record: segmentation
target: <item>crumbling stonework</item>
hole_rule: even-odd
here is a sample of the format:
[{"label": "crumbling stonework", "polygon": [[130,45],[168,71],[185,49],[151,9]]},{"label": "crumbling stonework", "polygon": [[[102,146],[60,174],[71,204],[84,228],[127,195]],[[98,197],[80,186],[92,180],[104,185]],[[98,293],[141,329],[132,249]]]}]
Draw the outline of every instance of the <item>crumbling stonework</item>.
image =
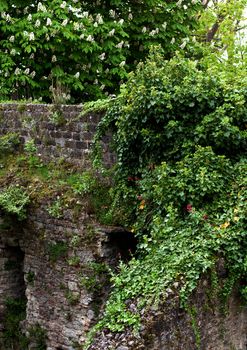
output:
[{"label": "crumbling stonework", "polygon": [[[134,335],[132,331],[128,329],[120,333],[114,333],[104,330],[98,333],[90,349],[91,350],[105,349],[110,350],[199,350],[247,350],[247,307],[242,304],[240,300],[240,296],[234,292],[225,306],[221,302],[213,293],[208,282],[207,278],[202,278],[198,287],[191,297],[188,306],[188,311],[180,307],[178,295],[176,289],[170,290],[167,300],[158,306],[152,306],[147,310],[143,310],[140,334]],[[129,307],[132,311],[136,309],[133,302]]]},{"label": "crumbling stonework", "polygon": [[[9,229],[0,231],[1,243],[0,276],[1,285],[0,304],[0,320],[4,318],[3,299],[9,297],[17,297],[24,292],[23,275],[25,282],[25,293],[27,300],[26,319],[23,325],[23,329],[28,334],[30,329],[38,326],[45,331],[47,348],[49,350],[61,349],[66,350],[71,350],[75,349],[84,342],[86,333],[95,321],[104,304],[109,288],[106,265],[115,265],[122,248],[116,244],[110,247],[109,242],[114,234],[117,234],[117,230],[100,227],[86,214],[75,218],[72,210],[67,210],[64,214],[63,219],[55,219],[49,215],[45,206],[41,204],[38,208],[31,211],[27,220],[23,225],[22,230]],[[23,267],[18,270],[6,271],[4,265],[13,258],[2,252],[7,251],[10,244],[13,250],[19,248],[23,253]],[[123,236],[124,232],[120,230],[119,234]]]}]

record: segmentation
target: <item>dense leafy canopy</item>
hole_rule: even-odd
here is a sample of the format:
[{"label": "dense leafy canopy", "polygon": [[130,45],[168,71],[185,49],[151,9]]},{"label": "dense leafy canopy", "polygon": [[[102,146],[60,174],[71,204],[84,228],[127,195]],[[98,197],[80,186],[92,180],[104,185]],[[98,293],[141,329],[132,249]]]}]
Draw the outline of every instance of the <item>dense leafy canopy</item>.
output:
[{"label": "dense leafy canopy", "polygon": [[[218,281],[218,291],[224,299],[230,294],[233,286],[246,278],[246,206],[247,190],[246,186],[247,106],[246,77],[242,77],[241,66],[236,66],[230,73],[227,68],[228,64],[213,68],[207,63],[176,57],[169,61],[164,60],[158,50],[150,56],[146,63],[139,65],[136,72],[131,75],[118,98],[113,101],[101,123],[96,140],[96,145],[109,126],[113,131],[113,145],[118,157],[115,182],[114,201],[112,211],[116,217],[124,211],[125,215],[120,218],[139,239],[139,256],[132,259],[129,264],[121,264],[120,273],[112,277],[114,288],[106,308],[105,315],[93,331],[104,328],[114,331],[122,331],[126,325],[138,328],[140,320],[140,311],[146,306],[164,301],[172,288],[179,293],[182,303],[186,304],[202,273],[210,269],[214,272],[219,258],[224,260],[227,276],[223,281]],[[128,309],[129,299],[137,305],[137,310],[132,314]],[[242,294],[246,297],[246,289],[242,288]]]},{"label": "dense leafy canopy", "polygon": [[145,57],[151,44],[161,43],[167,57],[171,56],[173,52],[181,46],[183,47],[192,39],[191,34],[193,29],[196,25],[196,15],[200,7],[200,1],[180,1],[176,2],[152,0],[148,1],[99,1],[56,0],[48,1],[28,0],[24,1],[6,1],[1,4],[0,26],[1,30],[0,41],[0,78],[1,98],[24,98],[28,97],[50,99],[62,102],[68,101],[72,102],[93,99],[118,91],[120,81],[126,78],[126,74],[141,60]]}]

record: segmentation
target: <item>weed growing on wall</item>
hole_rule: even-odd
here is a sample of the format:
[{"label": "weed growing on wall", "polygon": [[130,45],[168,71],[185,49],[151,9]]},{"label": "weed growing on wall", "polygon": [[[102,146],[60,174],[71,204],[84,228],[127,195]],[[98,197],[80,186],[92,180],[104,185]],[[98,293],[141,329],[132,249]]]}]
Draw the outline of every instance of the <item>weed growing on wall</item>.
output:
[{"label": "weed growing on wall", "polygon": [[3,343],[4,349],[9,350],[11,349],[22,350],[28,349],[28,340],[22,332],[20,326],[20,322],[25,319],[26,301],[25,299],[18,299],[8,298],[5,302],[6,311],[4,321]]},{"label": "weed growing on wall", "polygon": [[7,154],[14,153],[12,152],[16,151],[20,143],[20,138],[19,134],[15,133],[8,133],[5,135],[0,137],[0,158],[4,157]]},{"label": "weed growing on wall", "polygon": [[68,246],[66,242],[62,241],[57,241],[59,242],[49,243],[49,244],[47,248],[47,251],[50,261],[54,263],[57,262],[58,259],[65,258],[67,255],[68,250]]},{"label": "weed growing on wall", "polygon": [[0,206],[8,213],[17,215],[18,219],[22,220],[26,218],[26,206],[29,204],[30,200],[29,196],[25,189],[21,186],[15,185],[10,185],[10,186],[0,192]]}]

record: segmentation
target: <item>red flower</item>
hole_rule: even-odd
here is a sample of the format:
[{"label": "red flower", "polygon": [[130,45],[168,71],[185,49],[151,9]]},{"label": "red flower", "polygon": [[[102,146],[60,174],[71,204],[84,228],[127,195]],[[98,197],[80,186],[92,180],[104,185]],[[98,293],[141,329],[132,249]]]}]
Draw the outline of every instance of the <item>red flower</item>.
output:
[{"label": "red flower", "polygon": [[187,204],[186,209],[188,212],[192,212],[193,211],[193,207],[192,204]]}]

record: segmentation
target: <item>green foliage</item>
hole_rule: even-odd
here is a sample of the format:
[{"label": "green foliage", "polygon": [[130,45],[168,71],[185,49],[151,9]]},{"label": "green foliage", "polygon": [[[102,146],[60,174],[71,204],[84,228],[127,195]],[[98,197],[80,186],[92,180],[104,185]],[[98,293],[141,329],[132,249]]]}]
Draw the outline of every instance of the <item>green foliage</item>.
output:
[{"label": "green foliage", "polygon": [[33,271],[29,271],[26,275],[26,282],[29,284],[33,286],[34,284],[35,277],[35,273]]},{"label": "green foliage", "polygon": [[194,152],[197,145],[206,146],[211,146],[215,152],[226,155],[231,158],[236,157],[246,149],[246,111],[245,107],[246,91],[246,77],[245,82],[237,76],[233,77],[225,74],[203,70],[197,62],[177,57],[169,61],[164,60],[162,54],[156,50],[150,57],[146,64],[139,64],[136,72],[131,74],[127,84],[123,87],[120,95],[109,109],[100,124],[96,142],[109,126],[114,132],[114,144],[118,159],[119,172],[132,177],[141,173],[144,167],[158,164],[162,161],[176,161],[188,154]]},{"label": "green foliage", "polygon": [[26,300],[22,299],[18,299],[8,298],[5,302],[6,311],[4,319],[4,326],[3,339],[4,349],[9,350],[11,349],[22,350],[28,349],[28,339],[24,335],[21,330],[20,326],[20,322],[25,319],[26,313],[25,314],[26,306]]},{"label": "green foliage", "polygon": [[26,206],[29,204],[30,200],[29,196],[25,189],[21,186],[15,185],[10,185],[10,186],[0,192],[0,206],[8,213],[13,214],[17,216],[19,220],[22,220],[26,218]]},{"label": "green foliage", "polygon": [[80,280],[80,284],[83,288],[84,286],[88,291],[92,293],[99,292],[100,290],[109,279],[109,268],[105,263],[101,263],[93,262],[87,265],[88,272],[87,275],[83,275]]},{"label": "green foliage", "polygon": [[1,3],[0,26],[1,30],[0,47],[0,67],[1,71],[0,82],[1,98],[42,98],[46,100],[52,99],[56,103],[64,103],[71,100],[72,102],[99,98],[118,90],[120,81],[126,78],[128,72],[141,60],[146,56],[150,45],[161,43],[167,56],[172,55],[174,51],[191,40],[191,30],[198,25],[196,15],[201,7],[199,1],[187,2],[186,3],[154,0],[140,3],[133,1],[87,1],[81,2],[56,0],[42,3],[37,1],[32,3],[28,1],[18,2],[13,6],[8,2]]},{"label": "green foliage", "polygon": [[27,161],[30,168],[31,169],[39,168],[43,168],[44,167],[42,163],[40,158],[36,155],[38,150],[37,151],[37,147],[35,144],[35,140],[31,139],[27,141],[26,141],[24,145],[24,150],[28,157]]},{"label": "green foliage", "polygon": [[31,155],[32,154],[38,153],[37,152],[37,148],[35,144],[35,141],[33,139],[29,139],[31,140],[26,141],[24,145],[24,150],[26,153]]},{"label": "green foliage", "polygon": [[50,261],[54,263],[57,262],[58,259],[65,258],[67,255],[68,247],[65,241],[58,241],[54,243],[50,243],[47,250]]},{"label": "green foliage", "polygon": [[59,199],[58,199],[52,203],[47,209],[48,213],[53,217],[57,219],[58,219],[62,218],[63,214],[63,205],[61,200]]},{"label": "green foliage", "polygon": [[56,105],[53,105],[51,112],[48,117],[50,122],[55,125],[57,126],[61,126],[66,124],[66,120],[64,116],[62,111],[60,110],[59,105],[55,104]]},{"label": "green foliage", "polygon": [[29,331],[29,341],[33,344],[35,344],[35,350],[45,350],[47,349],[46,342],[46,333],[44,329],[38,324],[36,324],[36,325],[30,328]]},{"label": "green foliage", "polygon": [[95,176],[90,171],[86,171],[80,174],[76,173],[69,176],[66,182],[72,187],[73,191],[77,194],[84,195],[89,193],[93,191],[97,186],[97,180]]},{"label": "green foliage", "polygon": [[[136,331],[140,325],[140,315],[152,305],[160,306],[171,294],[179,294],[181,304],[188,309],[188,300],[203,273],[215,270],[218,258],[224,259],[227,275],[220,289],[222,298],[226,301],[236,284],[241,290],[241,280],[246,280],[246,211],[247,186],[246,175],[247,168],[246,155],[246,82],[242,78],[241,69],[236,69],[234,80],[232,74],[222,70],[218,72],[197,62],[182,58],[176,57],[169,61],[163,60],[160,52],[154,52],[146,64],[139,64],[136,73],[131,74],[119,97],[111,104],[100,124],[96,138],[96,150],[104,133],[110,128],[113,133],[113,142],[118,161],[115,179],[114,198],[111,212],[117,214],[122,210],[126,215],[123,222],[139,238],[138,257],[134,257],[126,264],[121,262],[118,273],[112,275],[113,290],[107,303],[104,316],[92,330],[89,337],[99,330],[106,329],[118,333],[131,325]],[[192,320],[198,346],[200,338],[193,314]],[[137,306],[134,310],[129,308],[130,302]],[[246,290],[242,289],[242,294],[246,295]]]},{"label": "green foliage", "polygon": [[67,291],[66,292],[66,298],[69,304],[72,305],[76,305],[79,301],[80,298],[80,294],[73,292],[69,290]]},{"label": "green foliage", "polygon": [[108,210],[112,199],[110,193],[110,186],[107,180],[102,177],[100,178],[98,174],[94,173],[91,171],[86,171],[82,173],[75,173],[69,176],[66,180],[66,184],[70,185],[70,186],[75,194],[83,197],[83,205],[86,210],[91,214],[95,214],[97,218],[101,223],[106,224],[113,224],[114,222],[113,218],[109,214]]},{"label": "green foliage", "polygon": [[2,157],[6,155],[7,154],[14,153],[12,152],[16,151],[17,147],[20,143],[20,138],[19,134],[15,133],[8,133],[5,135],[0,137],[0,157]]}]

